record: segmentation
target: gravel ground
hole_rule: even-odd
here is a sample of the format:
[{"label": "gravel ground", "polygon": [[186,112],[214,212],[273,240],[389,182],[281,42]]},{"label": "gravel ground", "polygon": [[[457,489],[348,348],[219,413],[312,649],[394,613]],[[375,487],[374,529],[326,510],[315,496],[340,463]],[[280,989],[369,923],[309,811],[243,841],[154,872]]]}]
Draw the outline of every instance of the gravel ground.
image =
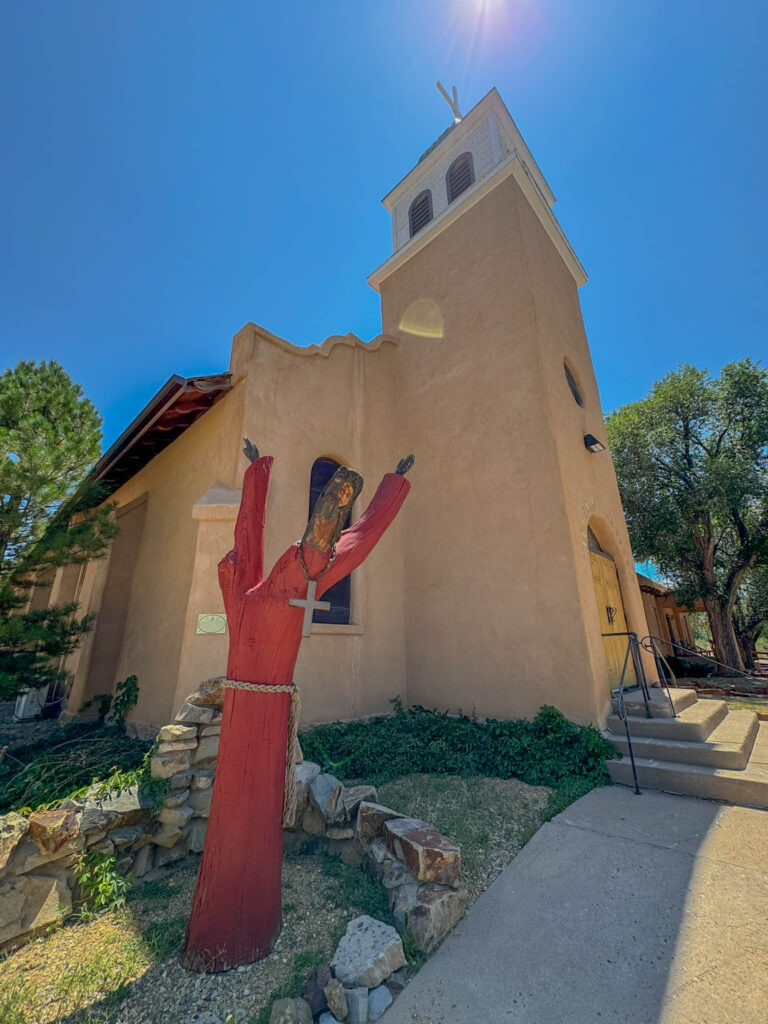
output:
[{"label": "gravel ground", "polygon": [[[197,975],[181,968],[179,954],[193,895],[197,865],[195,863],[135,890],[126,909],[62,928],[20,950],[0,963],[0,1024],[223,1024],[248,1024],[256,1018],[277,988],[308,972],[310,965],[330,959],[348,920],[368,911],[360,884],[361,871],[321,857],[286,857],[283,872],[284,927],[273,954],[259,963],[218,975]],[[419,775],[405,778],[379,788],[380,801],[402,812],[425,819],[461,844],[465,882],[474,901],[540,826],[550,790],[513,780]]]}]

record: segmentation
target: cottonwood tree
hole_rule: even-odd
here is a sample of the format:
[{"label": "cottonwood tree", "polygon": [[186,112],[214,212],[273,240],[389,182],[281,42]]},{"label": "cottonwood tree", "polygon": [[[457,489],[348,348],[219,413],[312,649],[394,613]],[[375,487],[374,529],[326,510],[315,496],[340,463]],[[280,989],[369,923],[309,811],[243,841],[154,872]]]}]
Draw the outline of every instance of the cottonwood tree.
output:
[{"label": "cottonwood tree", "polygon": [[756,668],[753,653],[757,643],[768,623],[768,565],[759,565],[747,573],[734,605],[733,621],[737,640],[740,646],[745,668],[752,669]]},{"label": "cottonwood tree", "polygon": [[101,497],[95,487],[80,486],[87,470],[100,453],[101,421],[96,409],[58,363],[23,361],[0,376],[0,698],[10,698],[28,686],[38,687],[62,679],[57,662],[76,648],[93,624],[90,616],[78,616],[76,602],[30,611],[30,597],[35,586],[50,580],[57,567],[84,562],[104,554],[116,531],[109,506],[95,507]]},{"label": "cottonwood tree", "polygon": [[687,364],[655,383],[647,397],[608,414],[606,425],[635,556],[639,561],[650,560],[678,587],[682,601],[689,604],[701,597],[708,612],[716,659],[741,671],[743,663],[732,620],[737,594],[749,569],[768,560],[768,372],[747,358],[724,366],[718,378]]}]

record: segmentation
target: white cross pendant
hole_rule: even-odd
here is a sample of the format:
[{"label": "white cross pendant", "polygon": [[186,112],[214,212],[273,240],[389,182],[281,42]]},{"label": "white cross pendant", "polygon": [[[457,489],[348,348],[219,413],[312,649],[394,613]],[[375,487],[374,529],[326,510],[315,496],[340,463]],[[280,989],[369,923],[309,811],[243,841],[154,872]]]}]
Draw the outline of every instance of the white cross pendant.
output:
[{"label": "white cross pendant", "polygon": [[309,580],[307,588],[307,596],[306,600],[295,598],[291,598],[288,603],[292,606],[305,608],[302,629],[302,636],[307,637],[311,635],[312,617],[315,609],[324,610],[330,610],[331,606],[331,602],[327,601],[316,601],[315,598],[317,587],[317,580]]}]

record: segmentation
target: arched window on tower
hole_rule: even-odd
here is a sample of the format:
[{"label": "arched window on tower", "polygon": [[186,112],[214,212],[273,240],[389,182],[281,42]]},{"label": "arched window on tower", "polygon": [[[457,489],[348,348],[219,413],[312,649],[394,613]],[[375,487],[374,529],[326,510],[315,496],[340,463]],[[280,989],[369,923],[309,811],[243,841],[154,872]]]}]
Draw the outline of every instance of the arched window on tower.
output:
[{"label": "arched window on tower", "polygon": [[432,220],[433,216],[431,190],[425,190],[418,195],[410,205],[409,212],[410,236],[412,237]]},{"label": "arched window on tower", "polygon": [[446,185],[448,202],[450,203],[471,186],[474,182],[475,178],[472,154],[469,152],[465,152],[455,159],[450,166],[446,175]]},{"label": "arched window on tower", "polygon": [[[322,600],[330,601],[332,607],[328,611],[314,610],[313,623],[349,624],[351,608],[351,576],[349,575],[336,583],[323,595]],[[316,460],[312,467],[310,483],[309,514],[311,516],[318,499],[338,468],[340,464],[334,460],[324,457]],[[351,525],[348,519],[346,526]]]}]

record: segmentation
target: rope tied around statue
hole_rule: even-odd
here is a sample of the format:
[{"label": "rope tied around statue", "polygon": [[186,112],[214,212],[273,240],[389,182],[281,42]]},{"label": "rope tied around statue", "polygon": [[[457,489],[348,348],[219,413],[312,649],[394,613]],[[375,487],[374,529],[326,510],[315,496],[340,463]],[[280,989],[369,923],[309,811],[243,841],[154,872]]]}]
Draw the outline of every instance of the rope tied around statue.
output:
[{"label": "rope tied around statue", "polygon": [[283,827],[290,828],[295,823],[297,801],[295,772],[297,763],[302,759],[298,737],[298,732],[301,710],[301,701],[297,683],[285,684],[257,684],[231,680],[225,677],[218,677],[207,681],[206,686],[214,687],[217,683],[229,688],[268,694],[289,695],[290,705],[287,736],[285,787],[283,809]]}]

